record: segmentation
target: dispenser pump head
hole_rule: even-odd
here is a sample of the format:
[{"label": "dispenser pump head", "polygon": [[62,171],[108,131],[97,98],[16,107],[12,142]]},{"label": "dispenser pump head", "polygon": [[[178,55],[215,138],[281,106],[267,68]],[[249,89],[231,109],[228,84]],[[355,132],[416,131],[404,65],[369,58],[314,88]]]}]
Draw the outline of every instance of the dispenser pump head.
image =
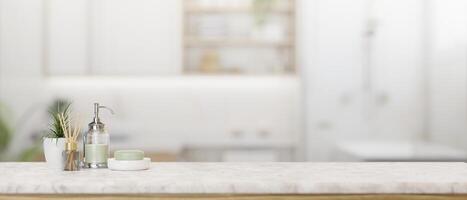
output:
[{"label": "dispenser pump head", "polygon": [[104,124],[100,121],[99,114],[101,108],[106,109],[110,111],[113,116],[114,112],[112,109],[111,109],[105,106],[102,106],[98,103],[94,103],[94,115],[95,115],[93,120],[89,125],[91,130],[92,129],[102,129],[104,128]]}]

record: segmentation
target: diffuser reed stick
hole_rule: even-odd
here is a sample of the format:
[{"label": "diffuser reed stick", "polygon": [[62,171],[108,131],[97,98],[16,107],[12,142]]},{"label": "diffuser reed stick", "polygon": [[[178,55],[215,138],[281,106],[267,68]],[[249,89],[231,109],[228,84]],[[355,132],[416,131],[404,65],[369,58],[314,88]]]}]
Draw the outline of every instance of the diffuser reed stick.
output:
[{"label": "diffuser reed stick", "polygon": [[77,140],[79,135],[81,131],[81,129],[79,125],[81,123],[77,122],[72,128],[71,124],[71,120],[66,120],[62,112],[61,114],[58,114],[58,118],[62,127],[64,134],[66,140],[65,149],[63,153],[65,163],[64,168],[65,171],[75,171],[79,170],[79,153],[77,147]]}]

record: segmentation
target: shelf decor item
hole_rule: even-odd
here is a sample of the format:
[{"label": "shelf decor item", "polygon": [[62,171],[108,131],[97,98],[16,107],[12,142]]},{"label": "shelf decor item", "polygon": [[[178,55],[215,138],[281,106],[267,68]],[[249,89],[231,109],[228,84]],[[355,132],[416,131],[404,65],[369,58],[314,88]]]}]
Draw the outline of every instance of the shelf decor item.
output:
[{"label": "shelf decor item", "polygon": [[276,2],[275,0],[253,0],[252,6],[253,8],[253,13],[255,17],[255,22],[256,26],[262,26],[265,24],[269,17],[269,15],[272,11]]},{"label": "shelf decor item", "polygon": [[108,161],[108,168],[112,170],[119,171],[131,171],[146,170],[150,168],[151,160],[150,158],[144,157],[144,152],[140,150],[118,150],[114,152],[114,158],[109,158]]},{"label": "shelf decor item", "polygon": [[71,103],[63,100],[58,100],[52,104],[49,108],[49,116],[51,117],[51,121],[48,134],[43,138],[43,147],[45,159],[47,164],[50,168],[59,170],[63,170],[64,167],[63,162],[62,153],[65,148],[66,138],[65,140],[64,130],[61,124],[59,117],[63,115],[64,124],[68,124],[69,122],[70,109]]},{"label": "shelf decor item", "polygon": [[80,123],[76,123],[73,128],[70,121],[66,122],[63,113],[60,113],[58,116],[61,126],[64,131],[65,139],[66,139],[65,148],[62,153],[63,162],[65,171],[78,171],[80,168],[80,155],[78,149],[77,140],[81,130],[79,124]]}]

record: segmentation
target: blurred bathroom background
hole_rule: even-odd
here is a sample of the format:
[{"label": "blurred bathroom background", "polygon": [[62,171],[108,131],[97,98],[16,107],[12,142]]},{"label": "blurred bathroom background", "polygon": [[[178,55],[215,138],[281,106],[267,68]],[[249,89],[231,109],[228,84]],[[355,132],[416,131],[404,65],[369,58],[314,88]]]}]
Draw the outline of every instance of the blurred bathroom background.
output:
[{"label": "blurred bathroom background", "polygon": [[92,119],[94,101],[115,109],[115,115],[103,112],[101,116],[111,135],[111,149],[141,149],[155,161],[398,161],[467,161],[467,1],[463,0],[0,0],[0,160],[5,161],[42,161],[41,138],[47,132],[49,121],[47,108],[59,99],[73,102],[73,112],[83,120],[83,130]]}]

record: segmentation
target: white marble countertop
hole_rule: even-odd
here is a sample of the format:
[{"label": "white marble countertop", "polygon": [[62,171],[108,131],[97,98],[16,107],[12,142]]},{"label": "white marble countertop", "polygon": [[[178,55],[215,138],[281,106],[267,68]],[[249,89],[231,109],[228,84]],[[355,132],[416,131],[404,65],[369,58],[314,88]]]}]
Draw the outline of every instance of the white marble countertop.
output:
[{"label": "white marble countertop", "polygon": [[467,194],[467,164],[463,163],[152,163],[151,170],[130,172],[116,171],[111,171],[107,169],[85,170],[74,172],[55,171],[47,168],[45,163],[0,163],[0,193],[7,194],[74,194],[78,193],[97,194],[125,193],[130,194],[271,194]]}]

